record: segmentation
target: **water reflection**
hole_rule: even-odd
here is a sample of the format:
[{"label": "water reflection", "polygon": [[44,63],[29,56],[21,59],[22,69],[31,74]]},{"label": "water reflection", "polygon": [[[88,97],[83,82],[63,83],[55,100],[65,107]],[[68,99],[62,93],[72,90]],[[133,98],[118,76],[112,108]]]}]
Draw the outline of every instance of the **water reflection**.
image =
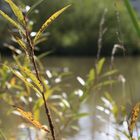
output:
[{"label": "water reflection", "polygon": [[[79,134],[77,134],[73,137],[68,138],[68,140],[84,140],[84,139],[88,140],[92,140],[93,138],[93,134],[92,129],[93,125],[92,121],[93,123],[92,117],[88,116],[87,117],[81,118],[78,123],[80,128],[80,131],[77,133]],[[85,104],[81,106],[80,111],[81,112],[91,112],[91,110],[89,110],[88,104]]]}]

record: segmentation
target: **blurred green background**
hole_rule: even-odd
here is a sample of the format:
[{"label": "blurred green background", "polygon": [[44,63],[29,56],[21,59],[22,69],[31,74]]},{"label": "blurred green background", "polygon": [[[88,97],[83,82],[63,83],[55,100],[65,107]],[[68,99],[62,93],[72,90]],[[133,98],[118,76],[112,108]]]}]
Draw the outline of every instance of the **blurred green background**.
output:
[{"label": "blurred green background", "polygon": [[[114,44],[120,43],[118,37],[121,38],[122,42],[126,49],[126,54],[135,55],[140,53],[140,48],[139,39],[133,26],[129,16],[123,3],[123,2],[115,0],[85,0],[87,1],[79,0],[52,0],[50,1],[44,0],[34,11],[30,16],[30,18],[33,22],[34,31],[37,31],[48,17],[52,15],[56,11],[60,9],[68,4],[72,4],[72,6],[59,17],[47,30],[48,38],[45,42],[40,44],[39,49],[39,53],[52,50],[54,55],[97,55],[97,45],[99,33],[99,27],[101,19],[105,9],[109,10],[108,11],[105,16],[105,21],[104,28],[107,28],[107,30],[103,37],[102,47],[102,55],[110,55]],[[10,37],[7,23],[0,16],[0,24],[1,22],[0,31],[0,44],[1,52],[5,52],[5,48],[3,47],[3,43],[7,41],[10,42]],[[24,7],[28,5],[31,6],[38,1],[34,0],[27,1],[25,0],[22,1],[16,0],[16,3]],[[1,9],[7,12],[11,15],[10,8],[2,2],[4,0],[0,0],[1,5],[0,6]],[[116,12],[119,13],[118,18]],[[115,32],[120,32],[119,35]]]}]

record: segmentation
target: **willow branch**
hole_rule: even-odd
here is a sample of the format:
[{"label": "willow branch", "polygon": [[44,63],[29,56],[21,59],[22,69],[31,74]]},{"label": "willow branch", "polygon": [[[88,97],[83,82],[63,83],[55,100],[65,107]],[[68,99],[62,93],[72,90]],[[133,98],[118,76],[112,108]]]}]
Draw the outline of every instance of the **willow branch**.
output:
[{"label": "willow branch", "polygon": [[[56,140],[55,136],[55,132],[53,123],[49,109],[49,108],[48,106],[45,98],[45,94],[44,94],[46,89],[45,88],[43,81],[42,81],[40,76],[39,73],[37,65],[35,59],[34,49],[34,45],[31,39],[29,32],[27,28],[27,25],[26,26],[25,28],[26,32],[26,37],[25,37],[27,41],[28,48],[29,48],[28,52],[30,59],[31,63],[32,62],[35,72],[36,76],[38,80],[41,84],[43,88],[43,91],[40,90],[44,103],[45,110],[48,120],[51,133],[53,140]],[[25,23],[27,24],[27,22]],[[26,19],[25,20],[26,22]]]}]

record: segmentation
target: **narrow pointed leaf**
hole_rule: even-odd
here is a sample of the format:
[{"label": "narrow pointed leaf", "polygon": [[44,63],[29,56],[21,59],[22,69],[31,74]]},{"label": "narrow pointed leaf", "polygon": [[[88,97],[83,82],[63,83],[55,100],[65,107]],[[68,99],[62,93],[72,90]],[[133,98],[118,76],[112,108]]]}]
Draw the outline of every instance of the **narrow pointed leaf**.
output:
[{"label": "narrow pointed leaf", "polygon": [[107,80],[109,81],[105,81],[98,84],[94,87],[94,89],[104,87],[102,86],[106,86],[116,83],[116,81],[114,80]]},{"label": "narrow pointed leaf", "polygon": [[124,3],[128,12],[132,22],[136,31],[140,38],[140,29],[138,17],[137,17],[135,12],[132,6],[130,1],[128,0],[124,0]]},{"label": "narrow pointed leaf", "polygon": [[40,90],[41,91],[43,91],[43,88],[40,82],[32,72],[26,67],[24,67],[20,66],[21,71],[25,73],[30,79],[31,77],[31,79]]},{"label": "narrow pointed leaf", "polygon": [[18,37],[14,37],[16,41],[19,45],[21,47],[22,47],[23,50],[26,50],[26,46],[24,42]]},{"label": "narrow pointed leaf", "polygon": [[[39,98],[36,102],[34,106],[34,111],[38,108],[40,108],[44,103],[43,99],[41,98]],[[52,94],[55,90],[55,89],[56,88],[52,89],[47,88],[47,89],[44,95],[45,95],[45,99],[48,100],[48,99]]]},{"label": "narrow pointed leaf", "polygon": [[103,74],[102,77],[105,77],[113,75],[117,73],[119,71],[115,69],[110,71],[109,71]]},{"label": "narrow pointed leaf", "polygon": [[102,59],[100,59],[97,65],[97,74],[99,75],[101,73],[105,60],[103,57]]},{"label": "narrow pointed leaf", "polygon": [[8,22],[18,29],[24,34],[25,34],[25,32],[19,24],[7,15],[7,14],[0,10],[0,15],[5,18]]},{"label": "narrow pointed leaf", "polygon": [[18,107],[16,107],[16,109],[21,115],[21,116],[29,122],[36,127],[36,128],[41,129],[47,132],[49,132],[49,130],[47,126],[42,125],[39,121],[35,120],[31,112],[26,112],[20,108]]},{"label": "narrow pointed leaf", "polygon": [[41,4],[44,0],[38,0],[30,9],[27,13],[28,16],[37,6]]},{"label": "narrow pointed leaf", "polygon": [[18,19],[19,22],[23,24],[25,24],[24,17],[22,11],[21,12],[20,8],[18,8],[16,4],[11,0],[5,0],[10,6],[13,11],[15,15]]},{"label": "narrow pointed leaf", "polygon": [[39,39],[41,35],[44,31],[55,19],[69,7],[71,6],[69,5],[65,7],[54,13],[50,18],[45,21],[45,22],[41,27],[37,33],[34,39],[34,43]]},{"label": "narrow pointed leaf", "polygon": [[93,69],[92,68],[89,72],[88,76],[87,83],[90,83],[94,81],[95,77],[95,70]]},{"label": "narrow pointed leaf", "polygon": [[9,68],[7,65],[7,68],[11,70],[13,74],[14,74],[26,84],[35,91],[41,96],[41,94],[39,90],[26,79],[22,74],[17,71],[12,69],[13,68]]},{"label": "narrow pointed leaf", "polygon": [[80,113],[74,114],[73,119],[73,120],[77,120],[81,118],[86,117],[90,115],[89,113],[83,112],[84,113]]},{"label": "narrow pointed leaf", "polygon": [[18,23],[17,23],[7,15],[7,14],[0,10],[0,14],[7,20],[14,26],[17,28],[19,28],[19,27]]},{"label": "narrow pointed leaf", "polygon": [[[38,119],[39,119],[39,112],[41,107],[44,103],[43,98],[39,98],[34,105],[33,109],[34,115],[35,118]],[[45,95],[45,97],[46,101],[47,101],[49,97],[54,93],[52,92],[59,90],[57,89],[59,88],[55,87],[51,89],[47,86],[47,89],[44,95]]]}]

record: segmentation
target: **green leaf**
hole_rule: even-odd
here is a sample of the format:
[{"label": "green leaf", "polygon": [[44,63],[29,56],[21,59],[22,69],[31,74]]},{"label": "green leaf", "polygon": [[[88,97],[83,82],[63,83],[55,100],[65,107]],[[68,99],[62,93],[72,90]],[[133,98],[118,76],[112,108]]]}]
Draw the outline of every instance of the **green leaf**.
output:
[{"label": "green leaf", "polygon": [[52,53],[54,52],[51,50],[50,51],[46,51],[46,52],[40,54],[38,57],[39,60],[47,56]]},{"label": "green leaf", "polygon": [[86,97],[90,91],[93,86],[94,86],[95,74],[95,70],[93,69],[92,68],[89,72],[87,80],[86,79],[86,84],[84,90],[84,95],[82,96],[82,100],[85,100],[86,98]]},{"label": "green leaf", "polygon": [[105,97],[108,101],[109,99],[109,102],[113,103],[114,102],[112,96],[107,92],[105,92]]},{"label": "green leaf", "polygon": [[57,105],[55,105],[51,103],[50,102],[49,107],[61,120],[62,121],[64,121],[64,115],[63,117],[60,111],[56,106]]},{"label": "green leaf", "polygon": [[110,85],[116,83],[116,81],[114,80],[110,80],[102,82],[98,84],[93,88],[101,88],[101,87]]},{"label": "green leaf", "polygon": [[24,34],[25,34],[25,32],[19,24],[7,15],[7,14],[0,10],[0,15],[4,17],[8,22],[18,29]]},{"label": "green leaf", "polygon": [[104,61],[105,63],[105,58],[102,58],[102,60],[101,58],[97,64],[97,74],[99,75],[101,72],[103,67]]},{"label": "green leaf", "polygon": [[[34,115],[36,119],[39,119],[39,114],[41,106],[44,104],[44,100],[41,98],[39,98],[36,102],[33,108]],[[52,94],[55,89],[50,89],[48,87],[45,93],[45,99],[48,100],[49,96]]]},{"label": "green leaf", "polygon": [[89,83],[93,82],[93,81],[95,78],[95,70],[93,69],[92,68],[89,72],[87,82]]},{"label": "green leaf", "polygon": [[[51,96],[54,91],[55,89],[56,88],[52,89],[47,88],[47,89],[44,95],[45,95],[45,98],[47,101],[50,96],[50,94]],[[36,103],[34,107],[34,108],[41,107],[44,103],[43,99],[41,98],[39,98]]]},{"label": "green leaf", "polygon": [[36,45],[47,40],[48,39],[44,36],[43,38],[42,36],[35,42],[35,46]]},{"label": "green leaf", "polygon": [[0,10],[0,14],[7,20],[14,26],[17,28],[19,28],[19,27],[18,23],[17,23],[7,15],[7,14]]},{"label": "green leaf", "polygon": [[28,16],[37,6],[41,4],[44,0],[38,0],[30,9],[27,13]]},{"label": "green leaf", "polygon": [[132,7],[129,0],[124,0],[124,3],[129,14],[133,24],[136,31],[140,38],[140,29],[138,21],[138,18],[137,18],[133,8]]},{"label": "green leaf", "polygon": [[70,108],[70,106],[69,102],[65,99],[61,99],[61,103],[63,104],[65,108]]},{"label": "green leaf", "polygon": [[45,30],[55,19],[69,7],[72,5],[69,5],[65,7],[54,13],[50,18],[45,21],[45,22],[41,27],[37,33],[34,39],[34,43],[37,41]]},{"label": "green leaf", "polygon": [[110,95],[107,91],[105,94],[105,98],[112,104],[112,112],[115,118],[117,119],[118,115],[119,109],[116,103],[113,99],[111,95],[111,93]]},{"label": "green leaf", "polygon": [[83,117],[86,117],[90,114],[88,113],[76,113],[78,114],[74,114],[73,119],[73,120],[77,120]]},{"label": "green leaf", "polygon": [[5,0],[10,6],[15,15],[18,19],[18,21],[24,25],[25,25],[24,15],[23,14],[21,10],[20,11],[20,7],[19,9],[18,7],[15,3],[14,4],[12,0]]},{"label": "green leaf", "polygon": [[107,77],[117,73],[119,71],[117,70],[113,70],[109,71],[103,74],[102,77]]}]

